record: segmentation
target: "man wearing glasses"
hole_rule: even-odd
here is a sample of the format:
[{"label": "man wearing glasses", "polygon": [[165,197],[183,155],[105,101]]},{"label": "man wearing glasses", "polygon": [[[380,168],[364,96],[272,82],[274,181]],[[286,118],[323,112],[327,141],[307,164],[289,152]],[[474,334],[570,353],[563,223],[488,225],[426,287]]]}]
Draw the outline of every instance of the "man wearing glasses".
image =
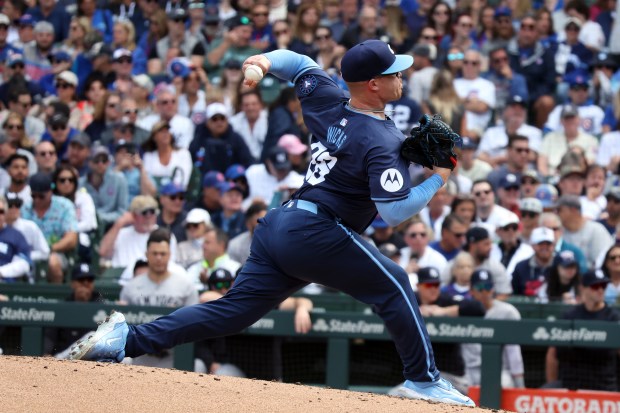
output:
[{"label": "man wearing glasses", "polygon": [[58,159],[63,160],[67,158],[68,148],[72,139],[78,132],[77,130],[69,126],[69,118],[64,109],[68,109],[67,105],[60,103],[57,104],[64,107],[59,109],[63,109],[62,112],[57,111],[48,118],[48,128],[42,137],[42,141],[48,141],[53,144],[57,153]]},{"label": "man wearing glasses", "polygon": [[47,277],[49,283],[63,283],[64,272],[68,267],[68,259],[67,255],[74,252],[78,243],[77,218],[74,204],[66,198],[52,194],[52,177],[48,174],[40,172],[30,177],[29,183],[31,191],[32,201],[25,203],[22,209],[23,218],[35,222],[41,229],[50,247],[51,252]]},{"label": "man wearing glasses", "polygon": [[[158,204],[154,197],[143,195],[138,195],[132,201],[127,212],[122,215],[111,227],[102,239],[100,247],[100,255],[105,258],[110,259],[112,267],[129,267],[133,268],[134,263],[140,258],[144,256],[147,241],[151,232],[157,228],[157,215],[160,213]],[[173,259],[176,254],[176,240],[173,236],[171,242],[173,244],[171,252]]]},{"label": "man wearing glasses", "polygon": [[178,113],[178,96],[173,87],[164,88],[157,93],[155,104],[156,113],[155,113],[137,121],[135,125],[147,131],[151,131],[154,125],[161,121],[166,121],[170,126],[170,131],[174,138],[174,146],[187,149],[194,138],[195,125],[189,118]]},{"label": "man wearing glasses", "polygon": [[184,210],[185,197],[186,193],[185,188],[173,182],[169,182],[161,187],[159,193],[159,199],[161,207],[161,212],[157,219],[157,223],[158,227],[165,228],[169,230],[174,236],[179,243],[187,239],[187,235],[183,225],[187,214]]}]

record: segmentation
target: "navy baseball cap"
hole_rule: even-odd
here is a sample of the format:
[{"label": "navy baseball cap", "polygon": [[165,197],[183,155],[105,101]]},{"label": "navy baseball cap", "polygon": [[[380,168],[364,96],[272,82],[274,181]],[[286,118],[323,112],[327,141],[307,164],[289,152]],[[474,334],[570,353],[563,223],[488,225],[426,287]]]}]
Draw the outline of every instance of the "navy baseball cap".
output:
[{"label": "navy baseball cap", "polygon": [[520,180],[515,174],[509,173],[501,179],[499,183],[499,187],[504,189],[515,188],[520,188]]},{"label": "navy baseball cap", "polygon": [[173,182],[170,182],[160,188],[160,195],[170,196],[185,193],[185,189],[181,186]]},{"label": "navy baseball cap", "polygon": [[52,190],[52,186],[53,182],[50,174],[43,172],[38,172],[31,176],[29,180],[29,185],[32,193],[42,193],[47,192]]},{"label": "navy baseball cap", "polygon": [[480,286],[485,287],[489,289],[493,288],[494,284],[492,276],[490,272],[486,269],[476,269],[472,274],[470,283],[472,287]]},{"label": "navy baseball cap", "polygon": [[494,16],[495,18],[502,17],[511,17],[512,15],[512,11],[510,8],[506,7],[498,7],[495,11]]},{"label": "navy baseball cap", "polygon": [[477,144],[474,140],[469,137],[462,137],[462,144],[461,149],[464,150],[473,150],[477,149],[478,145]]},{"label": "navy baseball cap", "polygon": [[228,180],[234,180],[243,177],[245,177],[245,169],[242,165],[238,164],[233,164],[226,169],[225,174],[225,178]]},{"label": "navy baseball cap", "polygon": [[582,285],[588,287],[599,284],[609,284],[610,280],[601,269],[598,269],[594,271],[589,271],[585,273],[582,277],[581,281]]},{"label": "navy baseball cap", "polygon": [[84,263],[83,263],[73,269],[71,279],[72,281],[76,281],[84,279],[88,279],[93,280],[96,278],[93,272],[88,264]]},{"label": "navy baseball cap", "polygon": [[221,193],[222,194],[226,193],[233,190],[237,190],[239,192],[243,195],[243,190],[238,186],[231,182],[222,182],[217,185],[217,187]]},{"label": "navy baseball cap", "polygon": [[380,75],[397,73],[407,69],[412,66],[414,60],[412,56],[408,55],[396,55],[388,44],[380,40],[368,40],[354,46],[346,52],[341,62],[341,70],[343,79],[347,82],[361,82],[370,80]]},{"label": "navy baseball cap", "polygon": [[440,284],[441,281],[439,271],[434,267],[423,267],[418,270],[417,274],[418,278],[418,284]]},{"label": "navy baseball cap", "polygon": [[554,259],[554,263],[559,266],[565,267],[576,266],[578,265],[574,252],[569,250],[565,250],[558,253]]},{"label": "navy baseball cap", "polygon": [[202,184],[203,188],[207,188],[218,187],[219,184],[225,181],[225,179],[224,174],[218,171],[209,171],[204,176]]}]

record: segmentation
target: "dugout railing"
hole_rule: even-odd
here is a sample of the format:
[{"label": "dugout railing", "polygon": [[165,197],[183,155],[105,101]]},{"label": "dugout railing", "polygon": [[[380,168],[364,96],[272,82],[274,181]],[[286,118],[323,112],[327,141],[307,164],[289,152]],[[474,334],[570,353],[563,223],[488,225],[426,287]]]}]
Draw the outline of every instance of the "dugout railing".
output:
[{"label": "dugout railing", "polygon": [[[515,344],[541,346],[572,346],[606,348],[620,348],[620,326],[615,323],[584,321],[565,321],[528,320],[512,321],[486,320],[475,318],[429,318],[425,321],[432,340],[438,342],[482,343],[482,372],[480,405],[491,408],[499,408],[501,401],[501,353],[503,344]],[[328,312],[312,314],[312,330],[303,336],[294,332],[292,312],[272,311],[244,332],[251,335],[291,337],[303,337],[327,340],[326,371],[326,385],[333,388],[348,389],[350,341],[355,339],[390,340],[382,321],[375,315],[356,312]],[[43,329],[49,327],[90,328],[105,318],[106,313],[114,309],[122,310],[130,324],[149,322],[173,310],[169,308],[105,305],[100,304],[0,302],[0,325],[21,327],[20,343],[22,355],[38,356],[43,354]],[[185,344],[175,349],[175,368],[189,370],[193,369],[194,349],[193,344]]]}]

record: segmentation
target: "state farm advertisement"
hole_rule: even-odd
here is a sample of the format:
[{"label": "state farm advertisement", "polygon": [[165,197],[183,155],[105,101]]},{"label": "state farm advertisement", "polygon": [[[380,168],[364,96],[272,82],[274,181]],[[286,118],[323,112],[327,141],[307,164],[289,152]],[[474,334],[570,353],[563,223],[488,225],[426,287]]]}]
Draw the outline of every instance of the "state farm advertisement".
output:
[{"label": "state farm advertisement", "polygon": [[[547,390],[535,389],[502,389],[502,395],[501,408],[510,411],[521,413],[620,413],[620,393],[592,391]],[[480,387],[471,387],[468,395],[479,405]]]}]

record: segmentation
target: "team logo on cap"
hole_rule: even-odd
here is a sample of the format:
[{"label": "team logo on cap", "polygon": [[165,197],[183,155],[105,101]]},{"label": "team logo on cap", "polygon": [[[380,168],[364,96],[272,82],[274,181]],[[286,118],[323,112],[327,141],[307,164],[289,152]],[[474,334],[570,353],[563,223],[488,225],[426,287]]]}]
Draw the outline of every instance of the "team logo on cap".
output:
[{"label": "team logo on cap", "polygon": [[601,269],[597,269],[594,274],[597,279],[603,279],[605,278],[605,274],[604,273]]},{"label": "team logo on cap", "polygon": [[90,271],[89,265],[84,263],[80,265],[80,271],[83,273],[89,273]]},{"label": "team logo on cap", "polygon": [[429,271],[429,276],[432,278],[439,278],[439,274],[438,270],[434,268],[430,268]]},{"label": "team logo on cap", "polygon": [[490,277],[488,272],[484,270],[482,270],[479,272],[479,276],[480,280],[489,280]]},{"label": "team logo on cap", "polygon": [[306,96],[313,92],[317,86],[318,82],[315,76],[312,75],[308,75],[301,78],[298,83],[299,88],[299,92],[302,96]]},{"label": "team logo on cap", "polygon": [[381,187],[388,192],[395,192],[399,190],[404,186],[403,177],[400,171],[393,168],[389,168],[383,172],[380,178]]}]

